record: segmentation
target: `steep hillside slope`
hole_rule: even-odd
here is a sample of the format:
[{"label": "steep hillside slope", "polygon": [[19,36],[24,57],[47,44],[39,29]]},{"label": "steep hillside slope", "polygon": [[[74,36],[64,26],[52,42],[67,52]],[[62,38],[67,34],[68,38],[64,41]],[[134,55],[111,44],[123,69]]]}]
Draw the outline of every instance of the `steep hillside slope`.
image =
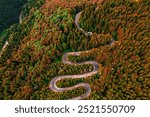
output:
[{"label": "steep hillside slope", "polygon": [[21,9],[21,8],[23,5],[24,4],[28,1],[26,0],[0,0],[0,32],[5,29],[9,27],[11,25],[18,22],[19,20],[19,16]]},{"label": "steep hillside slope", "polygon": [[[93,70],[92,65],[84,65],[76,66],[63,64],[61,60],[62,56],[65,52],[91,50],[89,54],[83,53],[80,58],[71,56],[69,57],[71,61],[76,61],[94,60],[98,62],[100,67],[99,72],[95,75],[87,78],[58,81],[57,85],[61,87],[71,86],[80,82],[85,82],[91,85],[92,91],[91,95],[86,99],[150,99],[150,91],[149,93],[150,85],[150,41],[149,37],[150,23],[149,16],[150,2],[147,0],[142,0],[137,2],[126,0],[123,1],[119,0],[108,0],[104,1],[94,0],[38,0],[31,0],[29,5],[23,11],[23,19],[22,24],[18,24],[14,25],[1,35],[1,43],[0,41],[1,49],[7,39],[9,44],[5,49],[0,60],[0,99],[66,99],[78,96],[84,93],[85,89],[81,87],[67,92],[57,93],[49,90],[49,83],[55,76],[62,75],[77,74],[86,73]],[[80,18],[80,26],[87,31],[94,32],[90,39],[78,30],[75,24],[75,16],[79,11],[83,11]],[[107,46],[113,36],[115,43],[111,46]]]}]

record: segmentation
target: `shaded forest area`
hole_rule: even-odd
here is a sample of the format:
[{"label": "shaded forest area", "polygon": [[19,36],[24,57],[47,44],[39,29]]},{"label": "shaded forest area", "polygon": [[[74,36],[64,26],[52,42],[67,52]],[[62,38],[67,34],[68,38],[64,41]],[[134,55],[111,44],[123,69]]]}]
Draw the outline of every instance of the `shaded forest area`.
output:
[{"label": "shaded forest area", "polygon": [[[61,87],[71,86],[80,82],[85,82],[91,85],[92,90],[91,95],[86,99],[150,99],[150,55],[150,26],[149,15],[150,4],[149,0],[141,0],[138,2],[127,0],[106,0],[102,2],[98,0],[73,0],[32,0],[32,2],[24,11],[24,16],[22,24],[16,24],[10,27],[0,38],[4,40],[8,39],[9,43],[0,59],[0,99],[67,99],[81,95],[86,90],[81,87],[68,92],[58,93],[49,90],[49,84],[50,80],[59,75],[76,74],[86,73],[93,70],[91,65],[82,65],[78,66],[66,65],[62,63],[61,58],[65,52],[91,50],[88,54],[82,54],[81,57],[77,57],[69,56],[70,60],[76,62],[80,61],[93,60],[97,61],[100,66],[99,73],[91,77],[72,80],[65,80],[57,82],[57,85]],[[81,27],[87,31],[93,32],[93,34],[89,40],[76,28],[74,20],[76,13],[83,10],[82,15],[79,21]],[[108,44],[112,37],[115,39],[115,43],[111,46]]]},{"label": "shaded forest area", "polygon": [[0,32],[5,29],[9,27],[11,25],[15,23],[18,23],[19,21],[19,17],[21,10],[21,8],[23,5],[24,4],[28,1],[26,0],[0,0]]}]

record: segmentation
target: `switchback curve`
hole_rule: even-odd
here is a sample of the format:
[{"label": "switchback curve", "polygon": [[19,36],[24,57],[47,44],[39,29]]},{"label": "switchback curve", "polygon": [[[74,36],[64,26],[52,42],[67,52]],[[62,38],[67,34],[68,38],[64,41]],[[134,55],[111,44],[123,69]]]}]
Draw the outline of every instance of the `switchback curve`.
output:
[{"label": "switchback curve", "polygon": [[[63,54],[62,58],[62,62],[65,64],[71,65],[75,65],[90,64],[93,66],[93,71],[83,74],[75,75],[67,75],[57,76],[53,78],[50,82],[49,87],[52,91],[58,92],[62,92],[74,89],[78,87],[84,87],[86,90],[86,92],[80,96],[72,98],[72,99],[76,100],[79,99],[83,99],[89,96],[91,92],[91,88],[89,84],[85,83],[79,83],[73,86],[69,87],[61,88],[57,87],[56,82],[65,79],[77,79],[85,77],[88,77],[98,73],[99,68],[99,64],[95,61],[88,61],[76,63],[74,63],[68,60],[68,56],[70,55],[75,56],[80,56],[81,53],[87,53],[91,50],[86,50],[88,51],[76,52],[70,52]],[[82,12],[80,12],[76,14],[75,19],[75,23],[79,31],[80,31],[86,36],[91,36],[92,34],[92,32],[87,32],[81,28],[80,27],[78,23],[79,20]],[[112,45],[114,43],[114,39],[112,37],[112,41],[111,39],[110,45]]]}]

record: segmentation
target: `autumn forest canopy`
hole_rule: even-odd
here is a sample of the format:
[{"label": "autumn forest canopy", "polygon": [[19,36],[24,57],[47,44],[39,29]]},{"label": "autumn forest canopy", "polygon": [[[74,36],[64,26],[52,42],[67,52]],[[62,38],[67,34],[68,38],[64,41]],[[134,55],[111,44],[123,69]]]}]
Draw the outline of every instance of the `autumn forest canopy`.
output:
[{"label": "autumn forest canopy", "polygon": [[[73,62],[78,62],[90,60],[98,61],[100,67],[99,72],[95,75],[86,78],[76,79],[68,79],[57,82],[57,86],[62,87],[72,86],[78,83],[85,82],[91,86],[92,91],[89,97],[85,98],[94,100],[115,99],[150,99],[150,11],[149,13],[150,5],[150,0],[140,0],[137,2],[134,0],[77,0],[30,0],[28,5],[22,9],[22,24],[16,23],[0,33],[0,52],[7,41],[10,44],[4,49],[0,58],[0,99],[62,99],[62,100],[79,96],[86,91],[83,87],[76,88],[72,90],[60,93],[53,92],[49,88],[49,82],[55,77],[61,75],[82,74],[93,70],[93,66],[89,64],[80,65],[78,66],[63,64],[62,61],[62,56],[65,52],[69,52],[90,50],[90,52],[81,54],[81,56],[69,56],[69,60]],[[88,38],[81,32],[77,28],[74,20],[76,14],[80,11],[82,11],[79,22],[80,26],[87,31],[93,32],[92,36]],[[115,42],[112,46],[108,46],[112,38],[114,38]]]}]

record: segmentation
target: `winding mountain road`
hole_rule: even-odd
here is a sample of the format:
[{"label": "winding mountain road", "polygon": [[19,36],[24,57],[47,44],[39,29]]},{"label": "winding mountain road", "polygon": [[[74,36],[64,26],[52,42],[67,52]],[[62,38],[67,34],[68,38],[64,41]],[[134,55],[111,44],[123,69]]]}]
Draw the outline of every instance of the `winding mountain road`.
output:
[{"label": "winding mountain road", "polygon": [[[23,13],[22,15],[22,10],[19,16],[19,23],[22,24],[22,19],[23,21],[22,17]],[[28,5],[29,5],[30,0],[28,0],[28,1],[24,6],[23,4],[22,8],[27,6]]]},{"label": "winding mountain road", "polygon": [[[97,74],[99,69],[99,64],[95,61],[88,61],[76,63],[74,63],[68,60],[68,56],[70,55],[75,56],[80,56],[81,53],[87,53],[91,50],[86,50],[88,51],[76,52],[70,52],[63,54],[62,58],[62,62],[65,64],[71,65],[75,65],[90,64],[93,66],[93,71],[83,74],[75,75],[67,75],[57,76],[53,78],[50,82],[49,87],[52,91],[58,92],[62,92],[74,89],[78,87],[84,87],[86,90],[86,92],[80,96],[72,98],[72,99],[76,100],[79,99],[83,99],[89,96],[91,92],[91,88],[89,84],[85,83],[79,83],[75,85],[70,87],[62,88],[57,87],[56,82],[65,79],[77,79],[85,77],[87,77]],[[86,36],[91,36],[92,34],[92,32],[87,32],[81,28],[80,27],[78,23],[79,20],[82,12],[78,12],[80,13],[76,14],[75,19],[75,23],[79,31],[80,31]],[[110,45],[112,45],[114,43],[114,39],[112,37],[112,41],[111,39]]]},{"label": "winding mountain road", "polygon": [[8,45],[9,45],[8,41],[7,40],[2,48],[2,50],[0,52],[0,59],[1,57],[3,53],[3,52]]}]

